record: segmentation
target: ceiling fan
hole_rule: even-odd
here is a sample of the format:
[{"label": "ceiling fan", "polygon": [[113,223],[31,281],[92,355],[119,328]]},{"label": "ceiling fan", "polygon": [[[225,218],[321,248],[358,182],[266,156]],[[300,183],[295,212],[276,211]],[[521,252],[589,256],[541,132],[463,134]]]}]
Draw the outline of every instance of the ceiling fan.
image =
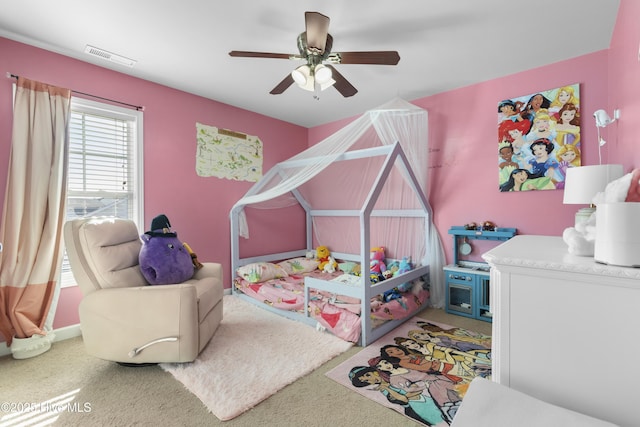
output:
[{"label": "ceiling fan", "polygon": [[316,92],[317,93],[333,85],[345,98],[357,94],[357,89],[341,74],[337,71],[333,64],[358,64],[395,65],[399,62],[400,57],[397,51],[331,52],[333,38],[328,32],[330,18],[318,12],[305,12],[306,30],[298,36],[297,43],[299,54],[289,54],[262,52],[238,51],[232,51],[228,54],[233,57],[273,58],[280,59],[303,60],[307,63],[298,67],[289,74],[269,92],[273,94],[281,94],[295,82],[303,89]]}]

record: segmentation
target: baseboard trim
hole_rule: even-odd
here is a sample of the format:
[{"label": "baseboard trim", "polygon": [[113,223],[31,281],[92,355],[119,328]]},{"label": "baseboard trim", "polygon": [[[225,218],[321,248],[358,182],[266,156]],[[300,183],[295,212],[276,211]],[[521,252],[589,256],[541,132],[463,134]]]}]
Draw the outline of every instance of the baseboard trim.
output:
[{"label": "baseboard trim", "polygon": [[[76,324],[53,330],[55,337],[53,342],[61,341],[72,338],[76,337],[81,336],[80,324]],[[6,342],[2,342],[0,345],[0,357],[10,355],[12,354],[10,347],[7,346]]]}]

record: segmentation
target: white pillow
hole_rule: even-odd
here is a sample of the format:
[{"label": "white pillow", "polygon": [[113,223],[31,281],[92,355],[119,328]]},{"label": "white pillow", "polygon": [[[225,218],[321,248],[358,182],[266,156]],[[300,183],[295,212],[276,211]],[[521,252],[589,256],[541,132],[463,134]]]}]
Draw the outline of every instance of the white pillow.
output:
[{"label": "white pillow", "polygon": [[278,278],[288,277],[288,273],[281,267],[275,264],[266,262],[259,262],[248,264],[237,269],[237,274],[249,282],[256,283]]},{"label": "white pillow", "polygon": [[310,272],[318,269],[319,261],[315,259],[311,259],[303,257],[299,257],[283,261],[278,264],[283,269],[290,275],[293,274],[300,274]]}]

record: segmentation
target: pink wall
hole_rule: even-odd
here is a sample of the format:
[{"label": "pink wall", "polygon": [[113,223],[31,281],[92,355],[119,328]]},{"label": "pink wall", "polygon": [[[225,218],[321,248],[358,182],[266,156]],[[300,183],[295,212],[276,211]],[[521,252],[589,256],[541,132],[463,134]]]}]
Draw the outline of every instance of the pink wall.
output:
[{"label": "pink wall", "polygon": [[640,150],[638,150],[638,131],[636,127],[640,114],[640,63],[639,59],[640,31],[640,2],[631,0],[622,0],[620,6],[609,52],[608,71],[607,102],[598,108],[605,108],[612,117],[614,109],[620,109],[620,120],[606,128],[603,132],[604,139],[608,141],[611,162],[624,164],[625,171],[640,167]]},{"label": "pink wall", "polygon": [[[492,221],[500,226],[517,228],[520,234],[561,235],[566,227],[573,225],[576,207],[562,204],[563,192],[558,190],[548,191],[502,193],[498,191],[495,163],[496,155],[495,150],[497,105],[500,100],[580,82],[581,107],[586,116],[606,102],[607,51],[603,51],[450,92],[418,100],[416,104],[428,110],[430,114],[430,143],[433,150],[430,162],[431,172],[429,192],[434,208],[434,219],[444,244],[447,258],[451,262],[452,238],[446,232],[453,225],[461,225],[471,222]],[[587,116],[581,126],[583,165],[598,163],[595,127]],[[492,149],[482,149],[488,145]]]},{"label": "pink wall", "polygon": [[[165,212],[182,240],[188,242],[202,260],[213,260],[222,263],[225,269],[225,286],[230,287],[230,238],[228,215],[231,207],[250,187],[253,183],[198,177],[195,171],[195,156],[196,152],[195,123],[198,122],[259,136],[264,145],[264,170],[302,150],[307,147],[307,129],[251,112],[132,77],[30,46],[0,38],[0,66],[3,76],[0,80],[0,208],[4,200],[6,176],[11,140],[12,109],[11,96],[13,79],[3,78],[6,72],[96,95],[144,107],[145,230],[155,215]],[[62,292],[53,327],[60,327],[78,323],[77,305],[81,297],[78,288],[64,288]],[[273,247],[275,252],[283,247],[282,240],[269,240],[260,233],[260,227],[270,227],[272,223],[256,221],[252,241],[242,247],[254,252],[256,247]],[[217,84],[214,77],[210,84]]]},{"label": "pink wall", "polygon": [[[634,148],[636,133],[633,124],[640,115],[640,65],[638,61],[640,1],[622,0],[610,49],[452,91],[411,101],[429,111],[431,157],[429,183],[430,201],[434,209],[435,222],[450,262],[451,239],[447,232],[450,226],[489,220],[501,226],[517,227],[522,234],[560,235],[571,224],[577,207],[562,205],[562,191],[550,191],[506,194],[497,192],[494,150],[482,148],[493,145],[496,135],[496,105],[501,99],[580,82],[581,100],[585,118],[582,129],[584,164],[597,164],[596,128],[589,116],[597,109],[604,108],[611,114],[614,108],[620,109],[622,116],[618,123],[605,129],[603,136],[609,143],[603,152],[603,162],[622,162],[626,172],[639,165],[640,155]],[[197,177],[194,171],[195,144],[194,127],[197,121],[260,136],[265,146],[265,169],[331,134],[353,119],[347,119],[308,130],[249,112],[0,38],[0,70],[145,107],[145,211],[147,224],[156,213],[166,213],[183,240],[190,243],[201,258],[220,261],[226,266],[225,283],[229,284],[229,230],[228,213],[231,206],[250,187],[249,183]],[[0,79],[0,201],[4,200],[4,188],[10,142],[11,116],[11,79]],[[59,327],[77,323],[77,305],[80,297],[76,287],[63,290],[54,326]],[[255,231],[250,242],[243,242],[242,247],[249,254],[257,253],[258,248],[271,243]],[[270,229],[276,218],[251,212],[259,228]],[[269,240],[278,240],[276,250],[286,249],[287,243],[270,235]],[[179,180],[175,174],[166,170],[179,171]]]},{"label": "pink wall", "polygon": [[[497,133],[496,123],[497,105],[500,100],[580,82],[581,105],[587,116],[581,131],[583,143],[583,164],[598,163],[595,126],[590,118],[592,112],[606,104],[607,50],[550,65],[413,101],[411,102],[429,111],[429,142],[431,150],[429,181],[429,199],[434,211],[434,220],[444,246],[448,262],[452,261],[452,237],[446,233],[452,225],[463,225],[470,222],[492,221],[500,226],[517,228],[520,234],[561,235],[565,228],[573,224],[576,207],[562,204],[563,191],[551,191],[502,193],[498,192],[495,144]],[[310,142],[314,144],[350,121],[343,121],[310,129]]]},{"label": "pink wall", "polygon": [[[496,173],[493,167],[477,167],[495,164],[495,152],[482,149],[483,144],[495,141],[496,104],[503,99],[573,83],[580,83],[583,124],[581,132],[583,140],[583,165],[598,164],[597,134],[592,115],[595,110],[605,108],[611,116],[614,109],[621,109],[621,119],[601,132],[608,144],[603,149],[603,163],[622,163],[626,173],[640,166],[640,152],[637,148],[637,130],[634,126],[640,116],[640,26],[636,25],[640,17],[640,1],[621,0],[610,49],[471,86],[411,101],[415,104],[429,111],[429,141],[431,149],[429,183],[430,201],[434,209],[435,221],[450,263],[452,238],[446,233],[450,226],[487,220],[493,221],[502,226],[515,227],[523,234],[561,235],[565,228],[572,225],[577,207],[562,204],[562,191],[547,191],[531,193],[499,193],[496,188]],[[316,143],[351,121],[351,119],[309,129],[309,144]]]}]

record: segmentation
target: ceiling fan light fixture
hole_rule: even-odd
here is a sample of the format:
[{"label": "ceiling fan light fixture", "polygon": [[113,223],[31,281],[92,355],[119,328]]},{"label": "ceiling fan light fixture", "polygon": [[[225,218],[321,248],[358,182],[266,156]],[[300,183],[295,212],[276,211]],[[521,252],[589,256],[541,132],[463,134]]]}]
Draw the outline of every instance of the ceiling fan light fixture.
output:
[{"label": "ceiling fan light fixture", "polygon": [[312,77],[308,79],[306,84],[302,85],[298,85],[298,87],[302,89],[308,91],[313,92],[315,91],[315,87],[314,80]]},{"label": "ceiling fan light fixture", "polygon": [[291,72],[291,75],[295,82],[301,87],[306,85],[311,80],[311,71],[309,65],[302,65]]},{"label": "ceiling fan light fixture", "polygon": [[[260,58],[270,58],[296,60],[302,60],[306,63],[285,76],[269,93],[275,95],[281,94],[295,82],[301,89],[318,93],[322,90],[332,86],[344,97],[351,97],[359,91],[335,68],[331,64],[361,64],[384,65],[397,65],[400,59],[398,51],[372,51],[332,52],[333,38],[328,31],[330,18],[318,12],[305,12],[305,31],[299,34],[297,38],[297,45],[299,54],[288,54],[268,52],[240,51],[230,51],[229,55],[233,57]],[[329,65],[324,66],[323,61]]]},{"label": "ceiling fan light fixture", "polygon": [[318,64],[315,68],[314,72],[314,76],[317,83],[321,85],[322,85],[328,82],[332,79],[332,73],[331,69],[322,64]]},{"label": "ceiling fan light fixture", "polygon": [[328,88],[332,86],[337,82],[331,78],[329,78],[329,80],[323,83],[319,83],[316,79],[316,83],[319,85],[321,91],[323,91]]}]

